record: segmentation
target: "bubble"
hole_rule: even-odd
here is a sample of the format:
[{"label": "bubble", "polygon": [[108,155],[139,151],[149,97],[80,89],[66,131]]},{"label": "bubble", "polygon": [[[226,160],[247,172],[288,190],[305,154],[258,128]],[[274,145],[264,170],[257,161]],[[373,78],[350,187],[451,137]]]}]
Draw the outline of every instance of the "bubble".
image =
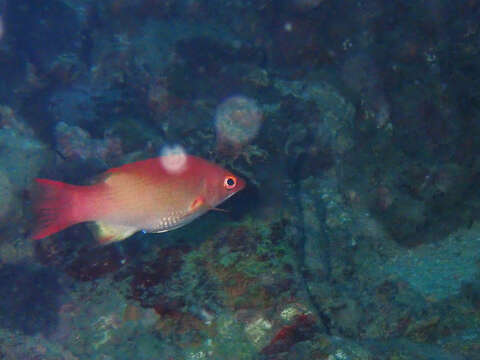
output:
[{"label": "bubble", "polygon": [[217,136],[218,141],[231,143],[233,145],[239,145],[247,143],[257,135],[262,122],[262,113],[255,101],[244,96],[234,96],[225,100],[217,107],[215,119]]},{"label": "bubble", "polygon": [[174,174],[182,173],[186,168],[187,159],[187,155],[184,149],[179,145],[173,146],[166,146],[162,149],[161,153],[160,162],[167,172]]}]

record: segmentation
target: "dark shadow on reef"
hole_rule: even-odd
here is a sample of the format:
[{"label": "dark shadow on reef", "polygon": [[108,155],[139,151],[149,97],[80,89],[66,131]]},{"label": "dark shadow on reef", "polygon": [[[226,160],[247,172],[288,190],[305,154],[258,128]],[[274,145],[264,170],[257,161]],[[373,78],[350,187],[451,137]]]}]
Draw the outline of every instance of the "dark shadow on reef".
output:
[{"label": "dark shadow on reef", "polygon": [[24,264],[9,265],[3,266],[0,270],[0,292],[2,295],[0,298],[0,327],[20,330],[29,336],[38,332],[47,334],[54,329],[58,321],[59,296],[61,291],[56,273],[48,269]]}]

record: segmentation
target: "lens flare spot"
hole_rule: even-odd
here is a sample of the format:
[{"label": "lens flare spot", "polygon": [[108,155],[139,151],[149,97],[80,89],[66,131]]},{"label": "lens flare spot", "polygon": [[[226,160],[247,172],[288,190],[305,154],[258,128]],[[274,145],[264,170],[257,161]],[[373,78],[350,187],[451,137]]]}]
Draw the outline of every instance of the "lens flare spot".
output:
[{"label": "lens flare spot", "polygon": [[181,146],[177,145],[175,146],[166,146],[162,149],[161,154],[160,160],[161,164],[165,169],[169,173],[175,174],[183,172],[186,168],[187,159],[187,155],[184,149]]}]

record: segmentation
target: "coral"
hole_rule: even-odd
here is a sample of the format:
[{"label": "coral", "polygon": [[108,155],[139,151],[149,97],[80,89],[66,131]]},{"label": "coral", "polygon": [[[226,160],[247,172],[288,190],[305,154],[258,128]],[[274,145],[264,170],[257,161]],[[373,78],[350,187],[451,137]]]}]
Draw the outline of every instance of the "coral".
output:
[{"label": "coral", "polygon": [[100,316],[97,320],[92,323],[92,327],[96,335],[97,340],[93,342],[92,346],[96,351],[100,347],[108,343],[112,338],[112,332],[120,327],[120,321],[117,317],[115,313],[106,315]]},{"label": "coral", "polygon": [[272,327],[272,323],[266,319],[262,318],[263,317],[259,317],[249,322],[245,327],[245,332],[247,336],[250,340],[256,347],[260,348],[263,343],[265,342],[265,338],[269,335],[269,331]]}]

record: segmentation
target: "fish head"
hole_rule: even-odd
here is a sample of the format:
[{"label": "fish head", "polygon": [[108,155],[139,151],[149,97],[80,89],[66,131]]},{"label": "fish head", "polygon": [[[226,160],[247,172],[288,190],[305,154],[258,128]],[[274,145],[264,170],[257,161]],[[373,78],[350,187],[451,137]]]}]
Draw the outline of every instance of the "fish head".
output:
[{"label": "fish head", "polygon": [[206,182],[207,191],[206,198],[209,207],[215,207],[246,187],[246,183],[245,180],[223,168],[215,166],[215,168],[210,170],[207,175]]}]

